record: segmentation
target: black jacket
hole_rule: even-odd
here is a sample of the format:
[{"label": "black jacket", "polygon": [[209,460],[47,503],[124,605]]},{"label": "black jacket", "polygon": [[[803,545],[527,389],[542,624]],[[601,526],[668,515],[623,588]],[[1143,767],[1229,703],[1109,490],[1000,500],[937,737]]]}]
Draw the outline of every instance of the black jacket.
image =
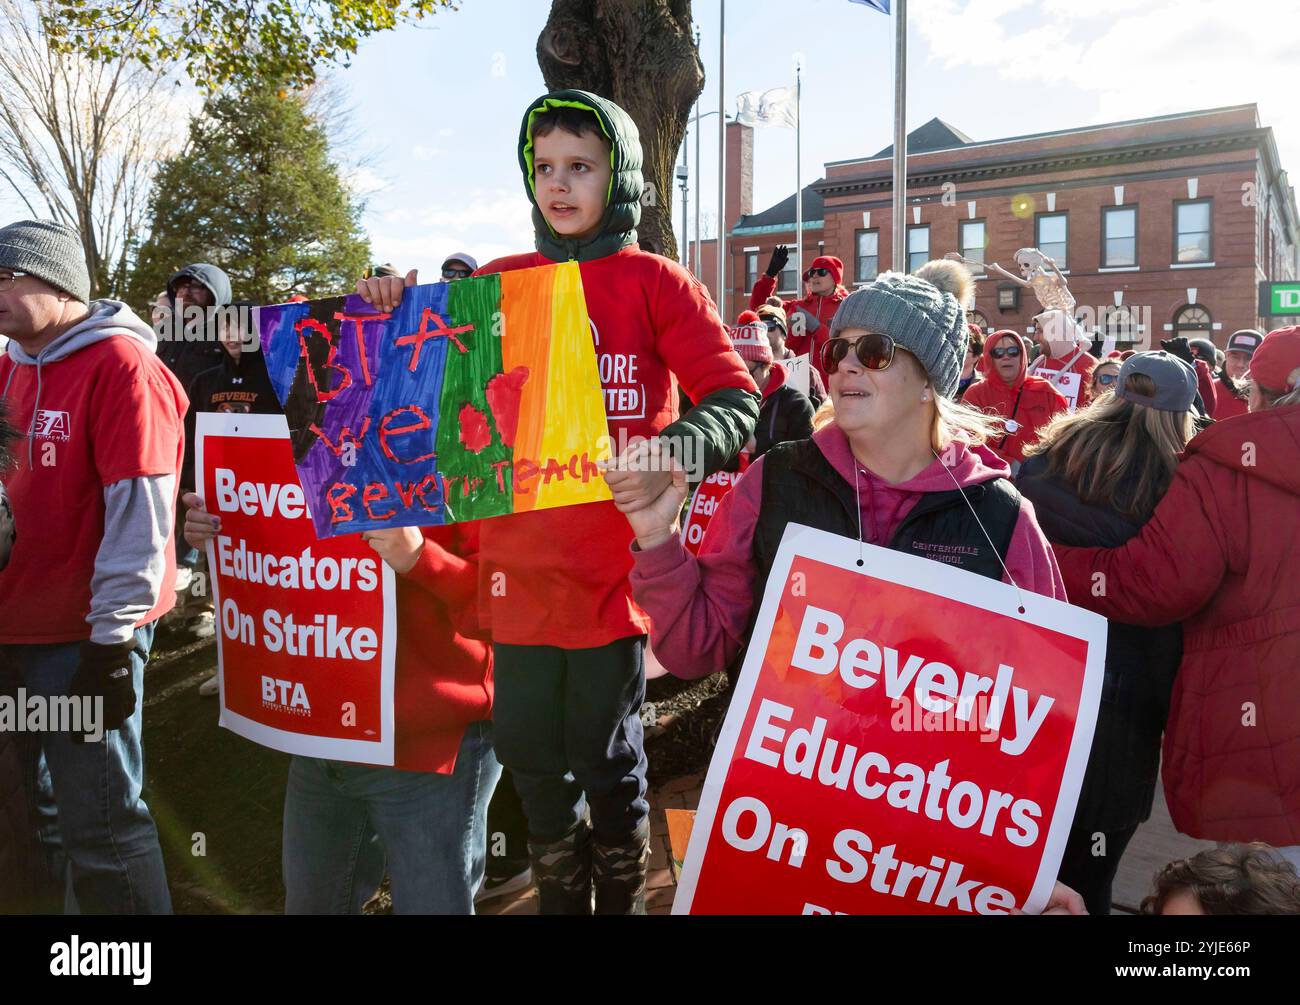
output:
[{"label": "black jacket", "polygon": [[[1182,653],[1181,625],[1147,628],[1110,622],[1103,685],[1095,734],[1074,822],[1075,829],[1114,831],[1137,825],[1149,817],[1158,775],[1161,739],[1169,709],[1170,696]],[[1050,542],[1072,547],[1118,547],[1137,534],[1142,527],[1113,509],[1086,504],[1061,480],[1047,475],[1047,456],[1039,455],[1026,459],[1015,482],[1024,496],[1033,502],[1039,525]]]},{"label": "black jacket", "polygon": [[242,352],[238,361],[223,349],[221,362],[196,376],[188,389],[189,409],[186,415],[185,457],[182,472],[182,489],[196,489],[194,466],[195,460],[194,447],[197,412],[214,412],[257,414],[280,414],[282,410],[267,371],[264,357],[261,351]]},{"label": "black jacket", "polygon": [[784,383],[762,401],[754,434],[755,444],[754,459],[764,455],[772,446],[778,443],[810,438],[813,432],[813,407],[809,399],[800,391]]}]

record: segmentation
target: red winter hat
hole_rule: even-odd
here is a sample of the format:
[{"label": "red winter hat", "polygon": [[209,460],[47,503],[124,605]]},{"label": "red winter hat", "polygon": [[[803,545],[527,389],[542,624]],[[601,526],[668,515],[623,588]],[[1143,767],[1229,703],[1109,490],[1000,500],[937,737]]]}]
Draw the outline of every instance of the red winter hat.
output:
[{"label": "red winter hat", "polygon": [[738,326],[728,329],[734,350],[745,360],[771,364],[774,360],[774,356],[765,326],[754,311],[745,311],[738,316]]},{"label": "red winter hat", "polygon": [[1249,376],[1252,380],[1268,390],[1285,393],[1300,386],[1300,381],[1291,378],[1292,373],[1300,366],[1300,326],[1289,326],[1269,332],[1250,358]]},{"label": "red winter hat", "polygon": [[[842,261],[838,258],[833,256],[818,256],[812,263],[808,271],[817,268],[825,268],[829,270],[836,286],[841,286],[844,266]],[[805,281],[809,278],[807,272],[804,277]]]}]

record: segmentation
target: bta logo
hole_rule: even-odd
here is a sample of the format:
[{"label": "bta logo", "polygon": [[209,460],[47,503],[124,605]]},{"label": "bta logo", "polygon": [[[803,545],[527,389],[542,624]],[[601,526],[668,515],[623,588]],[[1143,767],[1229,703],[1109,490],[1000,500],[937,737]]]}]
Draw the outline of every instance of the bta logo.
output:
[{"label": "bta logo", "polygon": [[65,411],[49,410],[41,409],[36,412],[34,427],[34,437],[65,441],[69,440],[70,428],[70,420],[69,413]]},{"label": "bta logo", "polygon": [[262,676],[261,681],[263,702],[272,705],[278,705],[303,715],[310,714],[311,707],[303,684],[299,683]]}]

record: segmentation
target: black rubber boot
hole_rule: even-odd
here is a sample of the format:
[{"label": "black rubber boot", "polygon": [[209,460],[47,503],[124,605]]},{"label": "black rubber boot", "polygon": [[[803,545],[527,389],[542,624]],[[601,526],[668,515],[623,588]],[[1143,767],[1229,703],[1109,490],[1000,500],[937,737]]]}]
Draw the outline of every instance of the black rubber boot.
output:
[{"label": "black rubber boot", "polygon": [[595,914],[600,915],[644,915],[647,872],[650,852],[648,820],[643,819],[635,832],[624,842],[608,846],[597,841],[593,845],[593,881],[595,892]]},{"label": "black rubber boot", "polygon": [[539,896],[539,913],[545,915],[592,915],[592,847],[589,827],[585,819],[580,821],[559,841],[544,844],[530,840],[528,844],[534,880]]}]

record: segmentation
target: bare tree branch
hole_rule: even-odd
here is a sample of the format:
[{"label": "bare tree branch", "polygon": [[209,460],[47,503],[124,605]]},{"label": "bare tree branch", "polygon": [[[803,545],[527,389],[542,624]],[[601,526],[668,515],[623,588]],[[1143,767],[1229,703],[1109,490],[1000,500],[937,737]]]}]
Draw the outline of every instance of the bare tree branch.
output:
[{"label": "bare tree branch", "polygon": [[81,234],[93,296],[121,295],[135,244],[145,220],[149,191],[158,163],[179,145],[178,117],[170,106],[176,83],[168,66],[149,67],[125,56],[97,63],[78,53],[63,53],[44,36],[41,19],[48,11],[52,0],[0,0],[0,153],[0,176],[34,216],[40,208],[51,218],[76,228]]}]

